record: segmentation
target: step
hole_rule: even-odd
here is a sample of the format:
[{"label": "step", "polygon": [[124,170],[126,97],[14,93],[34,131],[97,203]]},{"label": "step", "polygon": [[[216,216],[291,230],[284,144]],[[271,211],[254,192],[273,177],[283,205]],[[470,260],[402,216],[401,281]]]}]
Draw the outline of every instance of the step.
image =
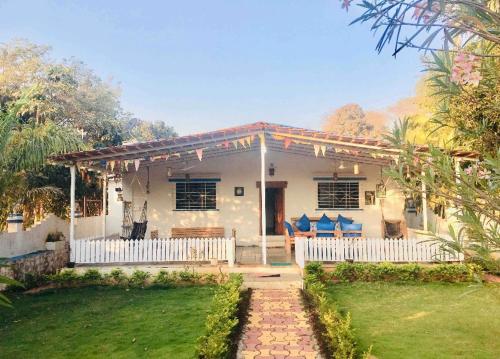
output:
[{"label": "step", "polygon": [[256,273],[243,273],[243,288],[262,289],[299,289],[303,288],[303,283],[301,275],[298,273],[283,272],[269,271],[264,272]]}]

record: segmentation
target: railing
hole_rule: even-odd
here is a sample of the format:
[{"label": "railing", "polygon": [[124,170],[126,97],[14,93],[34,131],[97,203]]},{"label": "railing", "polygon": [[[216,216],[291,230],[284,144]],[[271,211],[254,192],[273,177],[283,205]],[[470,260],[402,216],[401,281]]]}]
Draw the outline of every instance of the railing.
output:
[{"label": "railing", "polygon": [[127,263],[175,262],[202,262],[214,260],[221,261],[227,261],[229,266],[233,266],[235,261],[235,238],[175,238],[155,239],[133,240],[88,238],[71,241],[70,260],[75,263],[82,264]]},{"label": "railing", "polygon": [[296,262],[302,269],[307,261],[339,262],[349,260],[356,262],[425,262],[448,261],[459,261],[463,260],[463,255],[455,256],[441,249],[438,242],[426,241],[415,239],[363,238],[358,239],[354,238],[295,238],[295,250]]}]

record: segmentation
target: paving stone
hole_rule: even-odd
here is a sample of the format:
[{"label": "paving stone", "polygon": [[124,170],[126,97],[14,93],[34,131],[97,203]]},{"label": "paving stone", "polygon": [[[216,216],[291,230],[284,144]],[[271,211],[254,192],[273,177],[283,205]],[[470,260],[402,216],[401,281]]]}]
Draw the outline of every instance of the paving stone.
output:
[{"label": "paving stone", "polygon": [[295,289],[255,289],[252,293],[249,317],[244,329],[238,352],[237,358],[248,359],[266,358],[271,359],[319,359],[321,356],[307,315],[302,304],[299,291]]}]

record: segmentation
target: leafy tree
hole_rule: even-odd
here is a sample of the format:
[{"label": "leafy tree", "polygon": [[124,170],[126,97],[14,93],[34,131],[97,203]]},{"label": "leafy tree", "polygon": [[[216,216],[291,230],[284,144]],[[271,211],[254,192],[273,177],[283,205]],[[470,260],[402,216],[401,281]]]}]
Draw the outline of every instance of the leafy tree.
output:
[{"label": "leafy tree", "polygon": [[322,128],[324,131],[331,132],[336,134],[355,137],[366,136],[378,137],[384,127],[384,119],[382,114],[378,114],[374,112],[369,113],[369,118],[358,104],[348,104],[339,108],[325,118]]},{"label": "leafy tree", "polygon": [[163,121],[149,122],[136,118],[130,118],[124,125],[123,131],[124,137],[127,141],[147,141],[156,140],[173,137],[177,135],[174,130],[172,126],[167,126]]},{"label": "leafy tree", "polygon": [[[372,22],[371,30],[380,33],[376,49],[380,52],[387,45],[394,41],[394,47],[393,56],[405,48],[413,48],[427,50],[441,50],[458,52],[468,47],[470,43],[485,41],[489,49],[500,46],[500,33],[499,29],[500,15],[500,3],[496,0],[365,0],[361,1],[355,1],[365,12],[352,22]],[[341,0],[346,10],[353,1],[349,0]],[[473,51],[480,56],[486,55],[483,51]],[[436,47],[440,41],[442,45],[440,48]]]},{"label": "leafy tree", "polygon": [[[431,142],[426,152],[421,151],[415,144],[415,138],[409,139],[410,122],[406,120],[398,123],[387,138],[400,152],[398,160],[388,173],[410,196],[420,192],[422,183],[426,185],[431,202],[454,209],[454,216],[461,226],[449,227],[451,238],[436,237],[448,251],[465,253],[491,270],[500,272],[500,261],[493,256],[500,251],[500,186],[500,148],[499,143],[500,97],[500,3],[496,0],[365,0],[357,3],[365,12],[353,22],[372,22],[372,31],[381,31],[377,47],[379,52],[389,43],[394,42],[394,55],[406,48],[415,48],[430,51],[432,57],[427,60],[428,80],[426,87],[432,90],[429,96],[431,103],[430,121],[423,120],[432,132],[443,131],[449,137],[448,148],[437,148]],[[451,150],[473,150],[479,155],[477,161],[456,163]],[[346,0],[343,7],[348,8],[352,1]]]}]

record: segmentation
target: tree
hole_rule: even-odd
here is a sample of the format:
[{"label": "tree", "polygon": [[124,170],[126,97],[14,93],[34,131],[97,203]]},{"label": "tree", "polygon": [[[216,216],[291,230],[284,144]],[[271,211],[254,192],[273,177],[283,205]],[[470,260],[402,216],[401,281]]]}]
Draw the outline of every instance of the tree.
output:
[{"label": "tree", "polygon": [[[56,61],[50,58],[50,48],[20,40],[0,45],[0,131],[2,135],[0,141],[0,228],[4,226],[7,214],[15,208],[24,212],[27,226],[34,220],[34,214],[52,211],[64,217],[69,200],[69,177],[65,168],[47,167],[46,159],[53,154],[82,149],[97,148],[113,145],[119,145],[128,140],[151,140],[175,135],[173,129],[162,122],[152,124],[139,119],[131,120],[132,115],[123,111],[120,102],[120,89],[112,83],[104,81],[81,62],[74,59]],[[83,178],[77,173],[77,194],[100,197],[97,177],[90,175]]]},{"label": "tree", "polygon": [[[352,22],[372,22],[372,31],[381,30],[377,48],[379,52],[393,40],[395,44],[393,56],[405,48],[415,48],[429,51],[431,56],[425,61],[428,72],[425,88],[432,90],[424,96],[430,100],[430,114],[425,114],[420,118],[431,132],[442,131],[449,137],[448,147],[437,147],[430,143],[426,152],[420,151],[415,144],[416,136],[409,138],[410,124],[408,120],[399,121],[386,139],[399,149],[399,157],[388,173],[403,189],[407,195],[413,196],[421,191],[422,184],[426,185],[431,202],[454,209],[453,215],[460,224],[460,228],[449,227],[451,238],[436,236],[443,248],[451,252],[461,252],[467,254],[469,259],[480,262],[486,269],[500,272],[500,260],[492,255],[500,251],[500,159],[499,132],[500,110],[500,12],[500,3],[496,0],[365,0],[358,4],[366,11]],[[451,151],[459,149],[473,151],[479,155],[477,161],[457,162]],[[343,7],[348,8],[352,1],[344,0]]]},{"label": "tree", "polygon": [[163,121],[149,122],[136,118],[130,118],[124,125],[123,131],[124,137],[127,141],[131,141],[135,142],[156,140],[168,138],[177,136],[173,127],[166,125]]},{"label": "tree", "polygon": [[[357,2],[358,6],[364,9],[364,13],[352,22],[372,22],[371,30],[380,34],[376,49],[380,52],[387,45],[394,41],[394,48],[393,55],[397,55],[403,48],[414,48],[429,51],[439,50],[455,52],[468,51],[479,56],[492,56],[488,54],[491,49],[500,46],[500,3],[496,0],[365,0]],[[482,42],[485,46],[481,48],[471,49],[468,44]],[[342,0],[344,6],[347,10],[353,0]],[[442,47],[436,47],[441,41]]]},{"label": "tree", "polygon": [[348,104],[339,108],[325,118],[322,127],[323,131],[332,132],[336,134],[354,137],[379,137],[385,125],[385,121],[386,119],[382,113],[372,112],[365,113],[359,104]]}]

